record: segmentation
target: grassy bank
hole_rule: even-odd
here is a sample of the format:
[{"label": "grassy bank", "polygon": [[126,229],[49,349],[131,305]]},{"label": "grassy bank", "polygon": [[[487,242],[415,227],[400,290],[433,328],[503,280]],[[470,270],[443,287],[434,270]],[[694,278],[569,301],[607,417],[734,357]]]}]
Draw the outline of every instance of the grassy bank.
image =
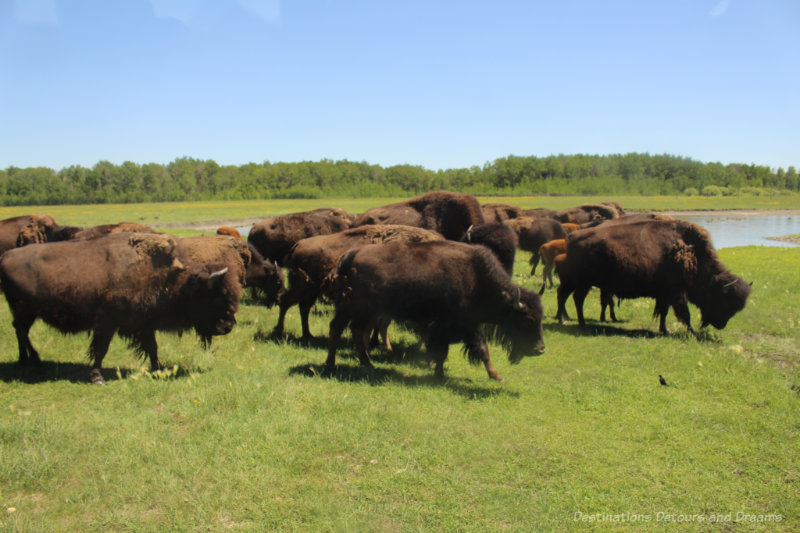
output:
[{"label": "grassy bank", "polygon": [[[511,367],[498,345],[489,348],[505,383],[489,382],[482,367],[469,366],[457,346],[451,347],[444,383],[437,383],[413,335],[393,327],[391,333],[402,359],[391,362],[381,350],[374,351],[375,371],[360,370],[349,346],[342,348],[335,377],[321,377],[330,307],[318,304],[310,320],[318,341],[301,344],[297,308],[288,313],[286,341],[268,339],[278,313],[244,302],[235,329],[204,352],[193,335],[159,335],[160,357],[172,370],[159,378],[149,374],[117,338],[105,360],[108,386],[88,385],[87,336],[63,336],[37,322],[30,336],[47,365],[43,376],[16,368],[17,347],[7,306],[0,301],[0,530],[43,531],[266,531],[554,531],[587,528],[661,530],[668,521],[678,530],[730,529],[794,532],[800,528],[800,320],[795,298],[800,262],[800,250],[747,246],[719,251],[728,268],[755,284],[747,307],[722,331],[708,331],[698,340],[684,332],[670,313],[670,336],[657,336],[650,300],[624,301],[617,313],[623,322],[610,326],[590,321],[589,332],[554,322],[555,291],[544,295],[546,354]],[[254,209],[281,211],[276,202],[126,206],[103,213],[49,210],[61,223],[84,224],[134,219],[179,221],[248,218]],[[528,277],[527,253],[517,255],[516,282],[538,290],[540,280]],[[600,315],[597,292],[587,297],[586,318]],[[341,206],[355,211],[384,202],[362,202]],[[573,198],[545,205],[556,207],[581,203]],[[538,206],[536,198],[513,203]],[[291,211],[308,207],[296,201]]]},{"label": "grassy bank", "polygon": [[[32,213],[50,213],[60,223],[66,225],[87,226],[123,221],[138,222],[159,227],[169,227],[180,224],[214,221],[239,221],[324,207],[339,207],[353,213],[359,213],[370,208],[408,199],[404,198],[379,198],[292,200],[276,200],[119,204],[63,206],[28,206],[0,207],[0,219]],[[709,197],[693,196],[534,196],[512,197],[478,197],[482,203],[498,202],[507,203],[525,208],[543,207],[560,209],[581,204],[612,200],[618,201],[626,208],[637,211],[650,210],[668,211],[679,210],[726,210],[730,209],[771,210],[787,209],[800,210],[800,194],[787,194],[773,197],[753,196]]]}]

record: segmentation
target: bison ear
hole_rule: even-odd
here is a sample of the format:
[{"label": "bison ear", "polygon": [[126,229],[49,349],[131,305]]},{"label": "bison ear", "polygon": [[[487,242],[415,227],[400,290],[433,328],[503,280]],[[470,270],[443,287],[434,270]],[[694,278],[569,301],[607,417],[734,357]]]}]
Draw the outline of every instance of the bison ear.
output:
[{"label": "bison ear", "polygon": [[224,268],[210,274],[208,280],[208,288],[212,289],[219,283],[221,282],[225,275],[228,271],[228,267]]}]

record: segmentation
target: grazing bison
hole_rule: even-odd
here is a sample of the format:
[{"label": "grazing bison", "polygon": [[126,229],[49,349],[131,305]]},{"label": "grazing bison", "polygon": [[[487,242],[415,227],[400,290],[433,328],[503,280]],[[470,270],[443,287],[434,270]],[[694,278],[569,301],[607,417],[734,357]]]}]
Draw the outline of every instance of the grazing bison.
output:
[{"label": "grazing bison", "polygon": [[284,279],[282,270],[274,264],[265,261],[255,248],[241,239],[225,235],[218,235],[210,236],[206,235],[178,239],[178,251],[179,257],[182,261],[199,262],[219,262],[226,263],[236,274],[243,286],[249,290],[254,298],[270,308],[277,300],[284,287]]},{"label": "grazing bison", "polygon": [[286,258],[286,265],[288,269],[288,290],[279,297],[280,311],[278,321],[272,333],[275,337],[283,334],[286,311],[294,305],[299,304],[303,338],[307,339],[312,338],[308,324],[309,313],[320,294],[323,280],[337,264],[342,255],[353,248],[369,244],[398,241],[411,242],[421,242],[444,239],[439,233],[416,227],[397,225],[367,225],[349,229],[339,233],[312,237],[299,241]]},{"label": "grazing bison", "polygon": [[501,203],[491,203],[489,204],[483,204],[481,207],[482,213],[484,218],[487,223],[494,222],[501,222],[521,216],[522,216],[522,211],[519,207]]},{"label": "grazing bison", "polygon": [[406,243],[398,242],[365,246],[346,253],[330,280],[326,294],[336,303],[335,315],[330,324],[329,347],[326,367],[329,371],[335,369],[335,355],[341,334],[349,322],[361,365],[371,367],[367,352],[367,340],[373,328],[381,320],[389,319],[409,323],[421,331],[429,352],[435,362],[435,377],[444,378],[443,366],[450,343],[462,341],[470,363],[483,362],[490,379],[503,380],[492,364],[481,325],[491,326],[484,329],[506,347],[511,362],[516,363],[525,355],[537,355],[544,351],[542,331],[542,307],[539,295],[514,285],[496,257],[487,248],[448,241],[435,241],[423,243]]},{"label": "grazing bison", "polygon": [[626,224],[602,225],[573,233],[567,239],[567,258],[560,272],[561,282],[558,292],[558,308],[557,317],[563,320],[566,298],[573,293],[580,326],[585,326],[582,308],[585,297],[591,287],[595,286],[623,298],[653,297],[656,301],[654,314],[660,317],[659,332],[666,333],[666,315],[671,305],[677,317],[692,332],[687,301],[700,308],[703,328],[709,324],[718,329],[723,329],[731,317],[744,307],[752,287],[726,269],[717,256],[707,232],[701,227],[685,221],[645,220]]},{"label": "grazing bison", "polygon": [[519,244],[516,232],[506,224],[499,222],[488,222],[469,229],[460,241],[470,244],[483,245],[490,249],[499,260],[508,274],[512,276],[516,250]]},{"label": "grazing bison", "polygon": [[585,204],[578,206],[569,208],[559,211],[554,218],[561,222],[568,222],[582,224],[595,220],[596,218],[609,219],[617,218],[620,214],[621,207],[618,209],[615,205],[599,204]]},{"label": "grazing bison", "polygon": [[53,233],[58,226],[53,217],[46,214],[36,214],[19,216],[3,220],[0,220],[0,255],[6,251],[26,244],[46,242],[52,240]]},{"label": "grazing bison", "polygon": [[470,226],[476,226],[484,222],[480,204],[473,195],[441,191],[435,191],[401,202],[371,209],[358,216],[353,223],[354,227],[370,224],[395,224],[419,227],[439,232],[448,240],[459,240]]},{"label": "grazing bison", "polygon": [[517,233],[520,249],[528,251],[532,254],[530,261],[532,267],[530,275],[534,275],[537,266],[539,261],[539,249],[541,245],[552,240],[557,239],[564,238],[566,233],[560,222],[549,218],[535,218],[524,216],[504,222],[509,226]]},{"label": "grazing bison", "polygon": [[242,286],[246,285],[246,273],[252,257],[249,247],[243,240],[221,235],[204,235],[182,238],[177,238],[177,256],[183,263],[194,263],[217,262],[225,263],[232,271]]},{"label": "grazing bison", "polygon": [[321,208],[315,210],[276,216],[264,219],[254,224],[248,236],[248,242],[252,244],[266,260],[283,265],[284,258],[298,241],[305,238],[339,232],[351,227],[354,217],[342,209],[334,208]]},{"label": "grazing bison", "polygon": [[176,240],[168,235],[119,233],[88,241],[71,241],[31,245],[9,251],[0,260],[0,281],[10,308],[18,342],[20,364],[41,365],[41,361],[29,338],[29,330],[38,317],[63,333],[93,332],[89,353],[93,365],[90,375],[91,382],[102,383],[101,365],[115,331],[128,341],[131,347],[149,358],[152,369],[159,368],[155,331],[181,332],[193,328],[206,346],[213,336],[226,334],[232,329],[242,288],[235,275],[222,263],[183,263],[178,257]]}]

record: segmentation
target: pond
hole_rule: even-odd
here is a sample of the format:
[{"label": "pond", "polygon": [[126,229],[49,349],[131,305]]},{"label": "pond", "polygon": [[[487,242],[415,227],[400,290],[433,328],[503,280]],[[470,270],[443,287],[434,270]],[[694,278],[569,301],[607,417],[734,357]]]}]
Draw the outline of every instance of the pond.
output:
[{"label": "pond", "polygon": [[774,237],[800,233],[800,215],[744,215],[738,214],[716,215],[688,215],[677,212],[674,216],[682,220],[690,221],[703,227],[710,233],[714,247],[718,249],[737,246],[757,245],[787,247],[797,246],[790,243],[768,239],[766,237]]},{"label": "pond", "polygon": [[[718,215],[714,214],[694,215],[679,213],[672,213],[676,218],[689,221],[704,227],[711,234],[713,246],[717,249],[738,246],[757,245],[787,247],[793,247],[797,245],[791,243],[773,240],[766,238],[795,234],[800,234],[800,215],[768,215],[736,214]],[[251,226],[237,228],[246,240]]]}]

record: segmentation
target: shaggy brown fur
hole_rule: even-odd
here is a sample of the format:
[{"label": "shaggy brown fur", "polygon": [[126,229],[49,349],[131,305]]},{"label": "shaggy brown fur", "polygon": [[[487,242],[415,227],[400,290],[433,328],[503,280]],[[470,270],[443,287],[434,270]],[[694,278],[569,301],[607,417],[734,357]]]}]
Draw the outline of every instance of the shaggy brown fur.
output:
[{"label": "shaggy brown fur", "polygon": [[522,216],[522,211],[519,207],[501,203],[492,203],[488,204],[483,204],[481,207],[484,218],[487,223],[496,222],[503,222],[507,220]]},{"label": "shaggy brown fur", "polygon": [[534,275],[537,266],[539,262],[539,249],[541,245],[552,240],[566,237],[566,232],[560,222],[550,218],[535,218],[523,216],[504,222],[509,226],[517,233],[520,249],[528,251],[532,254],[530,261],[531,267],[531,275]]},{"label": "shaggy brown fur", "polygon": [[217,229],[216,234],[219,235],[225,235],[237,238],[242,239],[240,232],[235,228],[228,226],[222,226]]},{"label": "shaggy brown fur", "polygon": [[439,232],[448,240],[459,240],[470,226],[475,226],[484,222],[484,218],[477,198],[472,195],[442,191],[435,191],[401,202],[371,209],[358,216],[353,223],[354,227],[370,224],[395,224],[419,227]]},{"label": "shaggy brown fur", "polygon": [[349,323],[360,361],[363,366],[372,366],[367,355],[367,340],[371,331],[380,320],[390,319],[413,324],[426,340],[428,350],[436,364],[435,376],[443,379],[443,365],[450,343],[462,342],[471,363],[483,362],[490,379],[503,379],[492,364],[481,325],[489,325],[488,332],[508,349],[510,362],[516,363],[525,355],[537,355],[543,352],[541,300],[538,295],[515,285],[498,260],[486,248],[448,241],[435,241],[422,243],[392,243],[363,246],[344,255],[326,291],[336,305],[335,315],[331,322],[326,367],[329,371],[335,368],[335,355],[341,334]]},{"label": "shaggy brown fur", "polygon": [[318,235],[324,235],[339,232],[349,228],[353,225],[353,216],[340,208],[322,208],[315,210],[271,217],[262,220],[254,224],[248,236],[248,242],[252,244],[266,260],[282,265],[285,257],[296,243],[302,239]]},{"label": "shaggy brown fur", "polygon": [[223,235],[206,235],[181,238],[176,238],[178,245],[177,254],[181,261],[186,263],[197,262],[201,263],[210,262],[219,262],[227,264],[232,270],[241,284],[246,286],[246,273],[251,260],[251,255],[249,247],[243,240]]},{"label": "shaggy brown fur", "polygon": [[6,251],[14,248],[28,244],[46,242],[52,239],[53,232],[58,226],[52,216],[45,214],[35,214],[14,217],[0,221],[0,255]]},{"label": "shaggy brown fur", "polygon": [[620,216],[620,210],[613,205],[599,204],[584,204],[579,206],[568,208],[560,211],[556,214],[555,218],[561,222],[568,222],[582,224],[594,220],[597,216],[606,219],[612,219]]},{"label": "shaggy brown fur", "polygon": [[288,309],[294,305],[299,304],[301,317],[303,339],[312,337],[308,324],[308,314],[319,296],[324,278],[337,264],[342,255],[353,248],[368,244],[398,242],[424,242],[444,239],[439,233],[415,227],[396,225],[367,225],[349,229],[339,233],[312,237],[299,241],[287,257],[286,264],[289,270],[288,277],[288,290],[279,297],[280,312],[278,320],[272,334],[278,336],[283,334],[285,316]]},{"label": "shaggy brown fur", "polygon": [[179,332],[194,329],[206,345],[214,335],[228,334],[234,324],[241,288],[234,274],[221,263],[183,263],[176,254],[177,242],[168,235],[119,233],[92,240],[35,244],[11,250],[0,259],[0,280],[10,308],[19,345],[19,363],[41,366],[39,355],[30,342],[29,330],[38,317],[65,334],[91,330],[93,335],[89,350],[93,365],[90,380],[102,384],[101,364],[115,331],[140,353],[149,357],[153,369],[159,368],[155,331]]}]

